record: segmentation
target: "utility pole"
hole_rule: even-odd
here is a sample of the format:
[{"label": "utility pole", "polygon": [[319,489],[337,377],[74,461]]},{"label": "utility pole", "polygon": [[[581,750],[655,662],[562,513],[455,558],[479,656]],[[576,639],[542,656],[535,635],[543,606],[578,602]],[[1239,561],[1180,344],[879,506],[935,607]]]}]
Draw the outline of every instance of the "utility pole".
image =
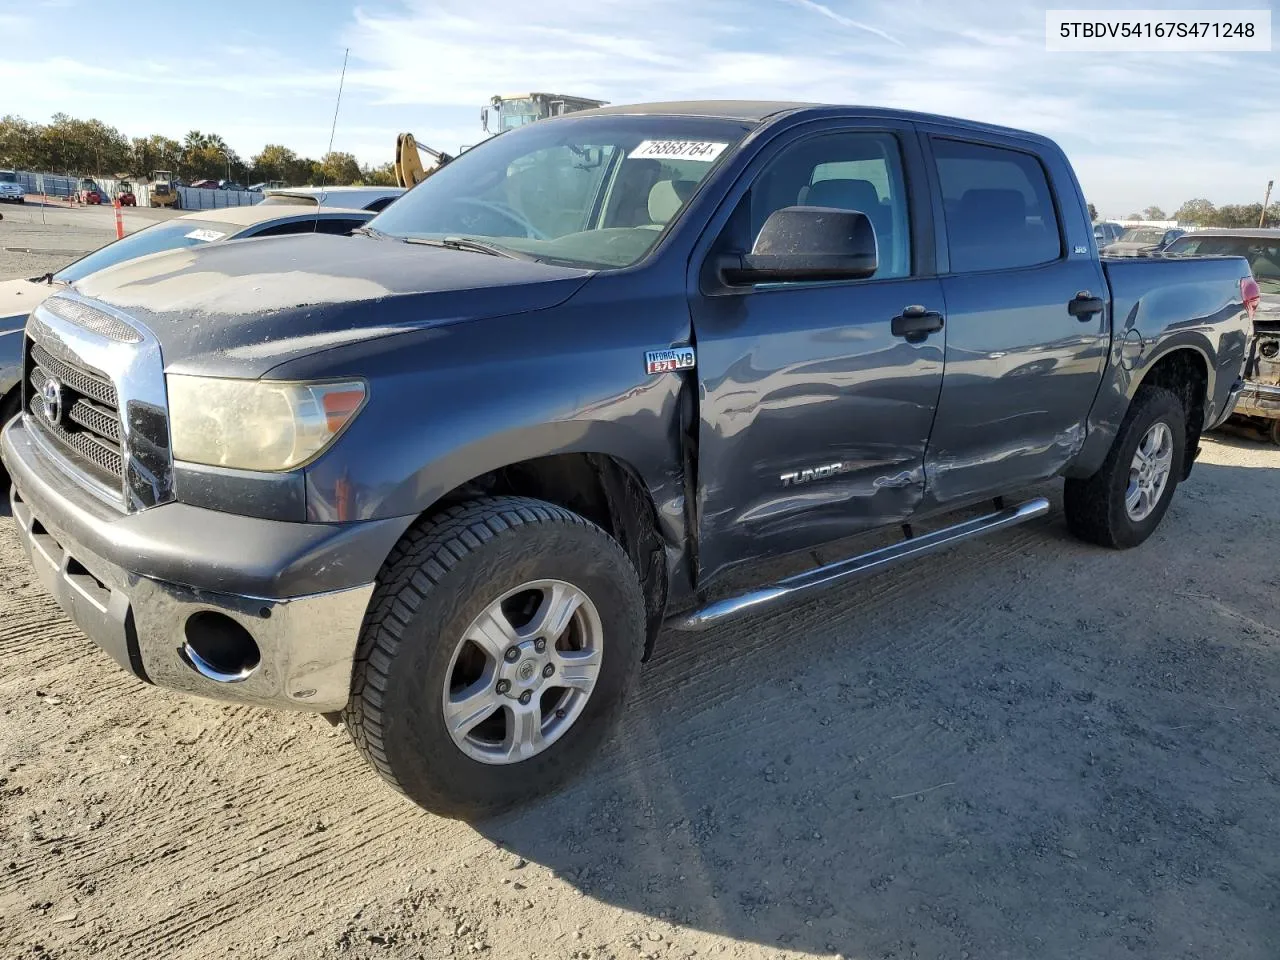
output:
[{"label": "utility pole", "polygon": [[1266,189],[1259,222],[1259,228],[1263,228],[1265,224],[1269,202],[1274,182],[1273,180],[1269,180]]}]

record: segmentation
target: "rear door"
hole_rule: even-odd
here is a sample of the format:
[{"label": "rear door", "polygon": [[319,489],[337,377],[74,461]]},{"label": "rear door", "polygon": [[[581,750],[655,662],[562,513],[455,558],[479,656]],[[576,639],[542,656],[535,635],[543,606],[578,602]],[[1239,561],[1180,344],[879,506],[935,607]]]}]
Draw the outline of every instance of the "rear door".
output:
[{"label": "rear door", "polygon": [[1110,344],[1106,281],[1092,252],[1083,200],[1064,158],[1039,151],[1019,138],[962,139],[948,132],[930,131],[924,138],[942,210],[938,255],[947,319],[945,374],[926,461],[929,506],[977,499],[1057,474],[1074,456],[1084,439],[1086,419],[1100,384]]},{"label": "rear door", "polygon": [[[941,314],[942,296],[933,265],[928,186],[918,139],[909,125],[847,120],[785,134],[764,149],[729,196],[694,258],[691,297],[699,379],[698,482],[699,570],[704,584],[733,564],[805,548],[910,516],[924,493],[923,457],[942,379],[943,329],[910,341],[891,332],[893,318],[912,308]],[[770,212],[797,204],[861,210],[871,219],[877,235],[880,268],[870,280],[763,284],[743,290],[716,286],[713,268],[719,253],[748,252]]]}]

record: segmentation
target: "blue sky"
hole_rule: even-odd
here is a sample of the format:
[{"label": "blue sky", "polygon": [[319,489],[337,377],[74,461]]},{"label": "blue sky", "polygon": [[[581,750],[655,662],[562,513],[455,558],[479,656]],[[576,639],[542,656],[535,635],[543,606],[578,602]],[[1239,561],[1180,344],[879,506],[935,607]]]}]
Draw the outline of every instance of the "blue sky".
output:
[{"label": "blue sky", "polygon": [[[541,90],[622,102],[709,97],[759,97],[900,106],[1015,125],[1053,136],[1068,150],[1089,196],[1105,215],[1120,216],[1153,202],[1169,209],[1201,195],[1218,203],[1259,201],[1268,178],[1280,178],[1280,54],[1048,54],[1044,47],[1044,4],[1014,0],[453,0],[265,0],[191,4],[160,0],[0,0],[0,111],[43,122],[57,111],[101,118],[131,136],[157,132],[180,138],[190,128],[221,133],[246,158],[271,141],[317,157],[326,149],[344,47],[352,51],[334,146],[372,164],[391,160],[396,132],[412,130],[420,141],[449,151],[480,140],[479,108],[492,93]],[[1149,8],[1269,7],[1258,1],[1167,3],[1147,0],[1127,6]],[[1085,6],[1073,0],[1051,4],[1056,8]]]}]

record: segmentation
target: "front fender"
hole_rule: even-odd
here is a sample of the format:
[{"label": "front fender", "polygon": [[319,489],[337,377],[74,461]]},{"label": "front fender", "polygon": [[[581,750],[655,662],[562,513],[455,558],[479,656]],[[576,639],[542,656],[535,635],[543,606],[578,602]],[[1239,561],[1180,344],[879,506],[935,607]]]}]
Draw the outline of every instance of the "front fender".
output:
[{"label": "front fender", "polygon": [[[424,514],[450,492],[483,475],[523,461],[559,454],[587,453],[611,456],[629,467],[648,489],[659,516],[679,543],[683,538],[683,488],[678,424],[683,374],[646,375],[643,351],[688,340],[688,309],[679,297],[613,301],[606,311],[591,303],[514,316],[459,323],[336,351],[320,366],[309,362],[305,376],[362,375],[369,383],[369,402],[337,444],[306,470],[308,519],[322,523]],[[294,376],[294,369],[272,375]]]}]

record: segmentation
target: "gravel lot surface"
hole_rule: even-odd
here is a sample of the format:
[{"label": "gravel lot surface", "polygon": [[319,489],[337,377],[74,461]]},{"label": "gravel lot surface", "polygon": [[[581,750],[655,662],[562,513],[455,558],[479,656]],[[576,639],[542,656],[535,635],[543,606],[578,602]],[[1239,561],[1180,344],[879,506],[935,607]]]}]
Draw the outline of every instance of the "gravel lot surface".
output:
[{"label": "gravel lot surface", "polygon": [[1241,433],[1207,439],[1201,461],[1151,542],[1125,554],[1085,547],[1068,537],[1052,484],[1053,516],[822,598],[694,637],[664,636],[617,737],[586,775],[559,795],[493,821],[471,826],[423,814],[362,765],[344,733],[318,718],[192,700],[143,686],[121,672],[68,623],[36,584],[5,517],[0,529],[0,958],[638,958],[843,956],[853,958],[1267,958],[1280,955],[1280,450]]},{"label": "gravel lot surface", "polygon": [[[36,200],[20,205],[4,204],[0,207],[0,280],[36,276],[57,269],[115,239],[114,209],[111,205],[73,208],[50,205],[43,208]],[[172,211],[146,208],[126,208],[121,212],[126,232],[132,233],[157,221],[176,216]]]}]

